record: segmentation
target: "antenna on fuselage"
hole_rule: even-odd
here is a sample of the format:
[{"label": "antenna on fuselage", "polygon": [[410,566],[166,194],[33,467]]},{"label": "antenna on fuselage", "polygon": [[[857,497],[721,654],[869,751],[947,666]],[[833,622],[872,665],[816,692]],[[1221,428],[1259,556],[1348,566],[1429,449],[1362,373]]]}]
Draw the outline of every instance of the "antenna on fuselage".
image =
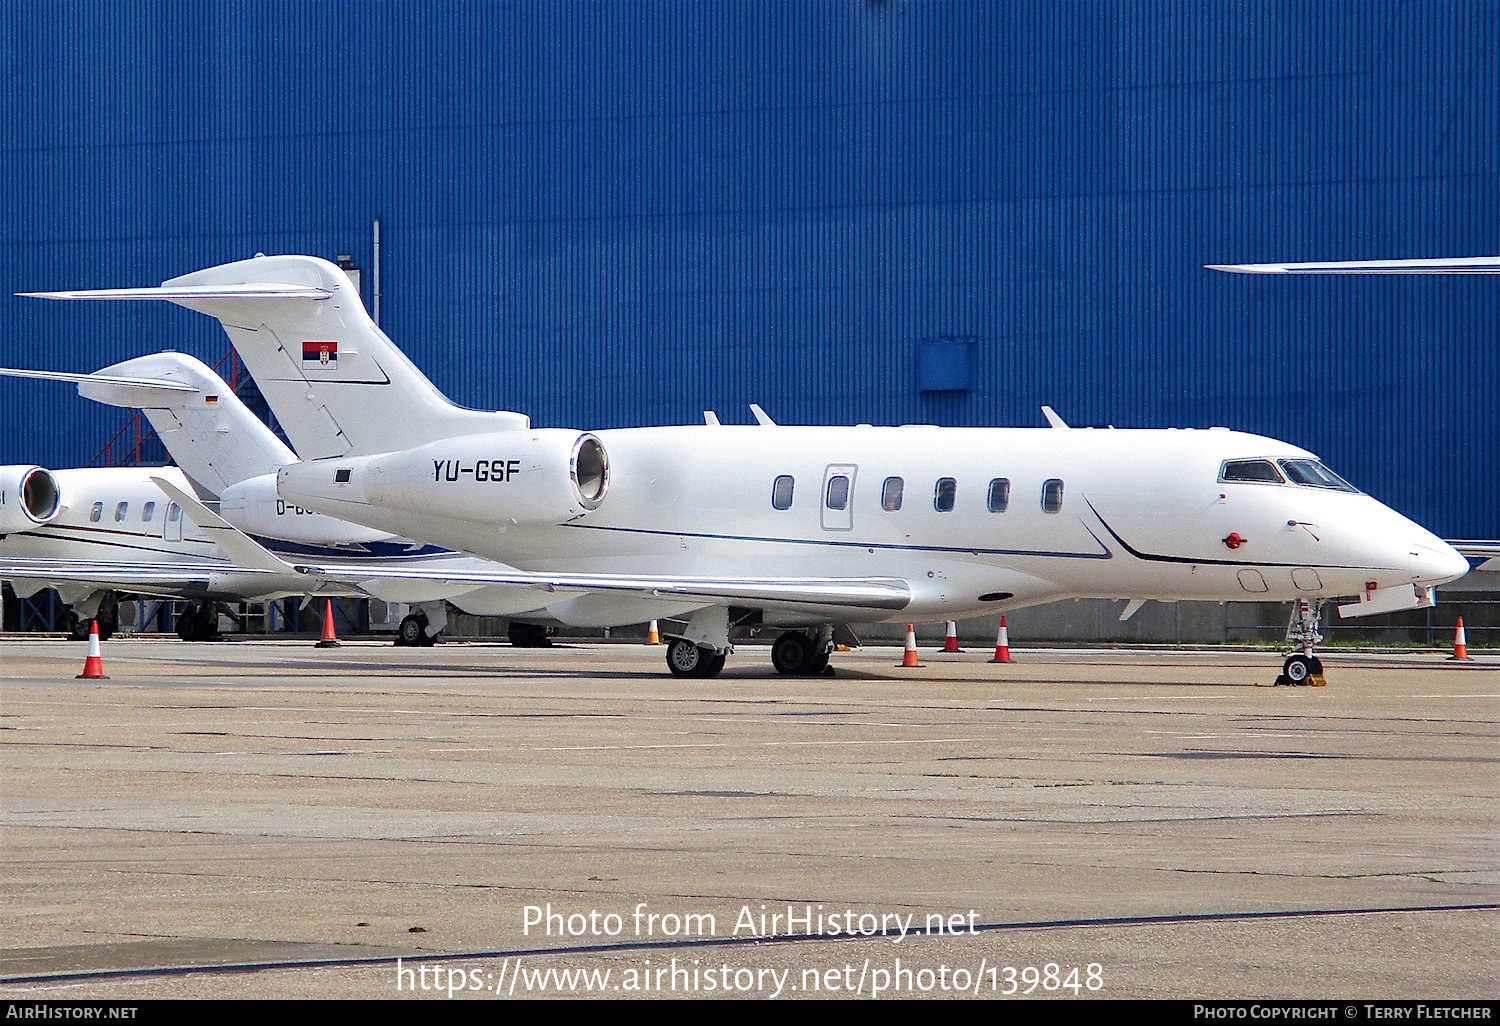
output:
[{"label": "antenna on fuselage", "polygon": [[1069,425],[1049,406],[1043,405],[1041,409],[1050,426],[1055,429],[1068,429]]},{"label": "antenna on fuselage", "polygon": [[748,406],[760,426],[778,426],[770,417],[758,404],[752,403]]}]

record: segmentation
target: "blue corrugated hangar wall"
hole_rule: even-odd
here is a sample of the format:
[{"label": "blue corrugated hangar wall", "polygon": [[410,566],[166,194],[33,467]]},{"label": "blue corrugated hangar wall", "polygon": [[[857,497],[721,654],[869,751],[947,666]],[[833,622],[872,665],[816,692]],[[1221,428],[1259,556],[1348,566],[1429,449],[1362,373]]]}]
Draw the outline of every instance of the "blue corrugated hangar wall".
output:
[{"label": "blue corrugated hangar wall", "polygon": [[[10,296],[23,290],[139,285],[258,252],[349,253],[369,275],[372,221],[382,222],[382,325],[456,402],[525,411],[539,424],[585,428],[698,421],[704,408],[745,423],[753,400],[784,422],[1040,425],[1043,402],[1074,423],[1145,427],[1230,425],[1307,445],[1355,483],[1448,536],[1500,536],[1500,278],[1276,279],[1220,276],[1204,263],[1493,254],[1500,242],[1500,4],[1482,2],[1029,2],[898,0],[532,3],[34,2],[0,4],[0,359],[11,365],[83,370],[170,346],[213,361],[227,346],[215,323],[174,307],[49,304]],[[67,466],[88,461],[123,419],[56,384],[0,383],[0,461]]]}]

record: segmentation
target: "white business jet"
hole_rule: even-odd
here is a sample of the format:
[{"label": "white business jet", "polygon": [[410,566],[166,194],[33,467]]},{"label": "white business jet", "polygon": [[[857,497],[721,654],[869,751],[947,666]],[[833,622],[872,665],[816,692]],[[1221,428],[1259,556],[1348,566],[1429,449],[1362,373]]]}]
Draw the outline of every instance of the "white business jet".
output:
[{"label": "white business jet", "polygon": [[[259,600],[313,594],[365,596],[373,593],[343,581],[323,586],[284,561],[389,561],[434,566],[495,569],[495,564],[443,550],[418,546],[387,533],[332,519],[277,497],[275,472],[297,458],[210,367],[186,354],[167,352],[133,359],[91,374],[0,368],[0,376],[73,382],[83,398],[144,411],[178,468],[88,468],[50,472],[38,467],[5,468],[8,487],[0,486],[0,521],[8,511],[21,519],[0,536],[0,572],[24,597],[51,586],[69,603],[75,632],[97,617],[105,637],[114,629],[113,594],[122,591],[188,600],[198,604],[177,618],[177,631],[185,640],[203,640],[216,634],[215,602]],[[485,589],[466,585],[435,589],[429,582],[376,582],[377,597],[416,605],[397,630],[397,644],[430,644],[446,622],[444,599],[471,595],[469,606],[486,611]],[[223,523],[196,499],[202,491],[215,495]],[[225,539],[246,564],[236,573]],[[540,604],[531,590],[523,593],[533,606]]]},{"label": "white business jet", "polygon": [[[1283,677],[1299,683],[1322,670],[1313,650],[1319,606],[1333,596],[1358,596],[1340,609],[1350,616],[1431,606],[1435,587],[1467,572],[1467,560],[1430,533],[1341,480],[1312,454],[1277,440],[1223,430],[1072,430],[1048,409],[1051,429],[778,426],[756,406],[757,426],[721,426],[711,413],[703,426],[587,431],[533,428],[524,414],[465,410],[450,403],[369,319],[349,278],[333,264],[308,256],[260,257],[196,272],[151,288],[37,294],[54,299],[168,300],[218,318],[304,461],[278,472],[280,497],[342,519],[503,561],[518,570],[456,574],[416,568],[304,565],[304,571],[323,580],[401,579],[522,585],[549,593],[547,613],[569,624],[610,625],[680,617],[687,625],[667,648],[668,667],[677,675],[710,676],[722,669],[734,627],[753,624],[784,628],[772,647],[772,663],[784,674],[823,671],[836,636],[851,623],[953,620],[1069,597],[1127,599],[1126,617],[1148,600],[1302,600],[1298,651],[1286,659]],[[333,425],[332,442],[318,443],[317,424]]]},{"label": "white business jet", "polygon": [[[1483,275],[1500,274],[1500,255],[1456,258],[1372,260],[1216,265],[1204,265],[1209,269],[1232,273],[1270,275]],[[1454,548],[1467,557],[1485,560],[1476,569],[1500,572],[1500,540],[1465,539],[1449,541]]]}]

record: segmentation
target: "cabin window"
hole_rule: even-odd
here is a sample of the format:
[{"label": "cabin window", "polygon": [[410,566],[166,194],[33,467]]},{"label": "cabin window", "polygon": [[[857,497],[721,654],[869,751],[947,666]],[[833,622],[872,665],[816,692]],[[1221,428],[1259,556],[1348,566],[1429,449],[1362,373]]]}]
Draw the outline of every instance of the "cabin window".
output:
[{"label": "cabin window", "polygon": [[122,501],[117,504],[114,514],[114,520],[117,522],[123,522],[125,518],[128,508],[128,501]]},{"label": "cabin window", "polygon": [[142,513],[142,522],[149,522],[153,519],[156,506],[155,501],[149,501],[143,506]]},{"label": "cabin window", "polygon": [[829,479],[826,497],[827,508],[834,510],[843,510],[848,506],[849,488],[849,477],[841,475],[837,475]]},{"label": "cabin window", "polygon": [[956,494],[956,479],[949,477],[939,479],[936,483],[934,501],[935,509],[939,512],[949,512],[954,509]]},{"label": "cabin window", "polygon": [[1044,483],[1041,502],[1043,511],[1050,514],[1055,514],[1061,511],[1063,503],[1064,482],[1059,479],[1049,479]]},{"label": "cabin window", "polygon": [[776,478],[773,484],[772,499],[772,507],[778,510],[785,510],[790,508],[793,500],[794,478],[789,475],[781,475]]},{"label": "cabin window", "polygon": [[1005,478],[997,478],[990,481],[988,494],[987,507],[990,513],[1004,513],[1008,507],[1010,491],[1010,480]]},{"label": "cabin window", "polygon": [[1284,479],[1269,460],[1234,460],[1225,462],[1222,466],[1219,477],[1219,482],[1252,482],[1282,484]]},{"label": "cabin window", "polygon": [[102,501],[93,503],[89,518],[91,522],[97,523],[102,519],[103,505]]},{"label": "cabin window", "polygon": [[884,480],[881,499],[882,509],[889,512],[899,511],[902,505],[904,482],[901,477],[890,477]]},{"label": "cabin window", "polygon": [[174,523],[180,520],[181,516],[181,508],[175,503],[171,503],[167,515],[167,521]]},{"label": "cabin window", "polygon": [[1279,460],[1280,466],[1292,484],[1355,493],[1359,491],[1316,460]]},{"label": "cabin window", "polygon": [[346,484],[350,482],[352,472],[351,468],[341,468],[336,470],[335,479],[335,483],[342,484]]}]

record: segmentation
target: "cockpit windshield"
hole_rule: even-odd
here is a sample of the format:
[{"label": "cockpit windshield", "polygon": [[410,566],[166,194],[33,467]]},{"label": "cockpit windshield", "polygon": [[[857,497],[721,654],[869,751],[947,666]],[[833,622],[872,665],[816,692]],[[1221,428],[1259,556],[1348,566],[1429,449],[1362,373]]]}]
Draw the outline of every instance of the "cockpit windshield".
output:
[{"label": "cockpit windshield", "polygon": [[1272,462],[1266,459],[1236,460],[1226,461],[1222,466],[1219,478],[1220,482],[1248,482],[1282,484],[1284,480]]},{"label": "cockpit windshield", "polygon": [[1355,493],[1359,491],[1323,465],[1320,461],[1308,459],[1285,459],[1277,461],[1287,479],[1297,485]]}]

